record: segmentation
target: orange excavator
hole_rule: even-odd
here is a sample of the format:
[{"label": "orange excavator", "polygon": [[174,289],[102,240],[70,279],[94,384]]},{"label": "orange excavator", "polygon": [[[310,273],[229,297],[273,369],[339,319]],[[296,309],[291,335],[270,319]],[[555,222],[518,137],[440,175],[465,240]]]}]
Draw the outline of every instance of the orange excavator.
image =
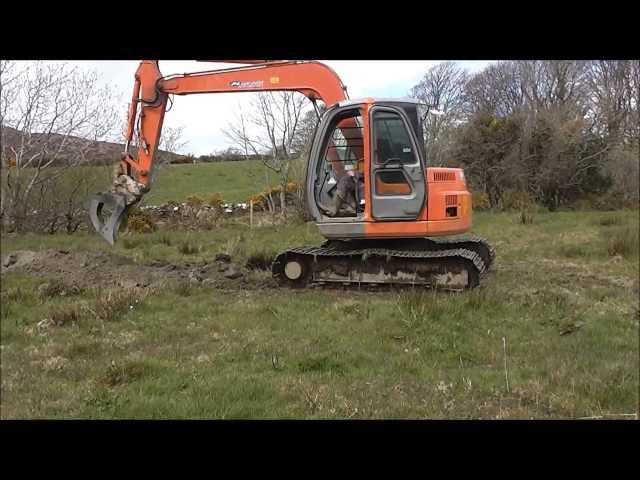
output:
[{"label": "orange excavator", "polygon": [[[290,248],[276,256],[271,272],[282,286],[303,287],[312,283],[421,285],[456,290],[477,286],[496,257],[493,248],[482,238],[468,234],[472,224],[472,205],[463,170],[455,168],[428,167],[423,144],[422,121],[429,107],[412,99],[348,98],[346,88],[336,73],[328,66],[316,61],[227,61],[239,65],[227,69],[163,76],[157,61],[143,60],[137,69],[127,125],[125,149],[109,192],[98,194],[90,202],[90,216],[94,228],[110,245],[115,243],[119,228],[128,210],[150,190],[153,169],[169,95],[180,95],[231,92],[296,91],[305,95],[313,104],[320,117],[311,145],[304,188],[306,207],[326,241],[321,245]],[[135,133],[138,147],[135,156],[130,153]],[[321,116],[316,101],[322,101],[327,107]]]}]

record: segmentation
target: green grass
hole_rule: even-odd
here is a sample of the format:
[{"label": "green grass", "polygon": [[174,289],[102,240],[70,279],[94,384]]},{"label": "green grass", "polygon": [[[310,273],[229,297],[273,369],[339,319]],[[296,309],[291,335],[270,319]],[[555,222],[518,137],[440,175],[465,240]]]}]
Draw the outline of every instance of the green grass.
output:
[{"label": "green grass", "polygon": [[150,205],[156,205],[171,201],[185,202],[188,196],[194,195],[199,197],[206,202],[216,192],[220,193],[225,201],[232,202],[245,202],[251,196],[263,191],[266,186],[276,185],[278,181],[277,174],[269,170],[260,161],[241,161],[235,162],[210,163],[191,165],[169,165],[159,170],[154,184],[151,191],[145,198],[145,202]]},{"label": "green grass", "polygon": [[[164,165],[157,170],[151,191],[144,198],[144,204],[149,205],[159,205],[170,201],[185,202],[189,196],[199,197],[205,202],[209,201],[214,193],[220,193],[225,202],[245,202],[252,196],[264,190],[269,186],[279,185],[278,174],[267,168],[259,161],[238,161],[213,163]],[[83,166],[63,176],[63,183],[74,186],[80,181],[89,182],[90,187],[88,191],[92,194],[98,191],[106,191],[112,180],[113,166]],[[294,165],[291,172],[301,170],[301,165]],[[25,172],[25,177],[30,179],[31,172]]]},{"label": "green grass", "polygon": [[637,257],[639,248],[639,232],[636,226],[626,226],[614,230],[607,234],[608,242],[608,252],[610,256]]},{"label": "green grass", "polygon": [[[522,225],[518,214],[476,213],[473,232],[488,237],[498,252],[494,271],[479,289],[458,294],[414,290],[373,292],[313,289],[304,291],[247,288],[231,292],[182,283],[152,292],[142,298],[108,297],[109,293],[88,288],[70,295],[57,295],[57,286],[39,288],[46,280],[16,272],[2,277],[2,418],[573,418],[638,413],[638,235],[638,211],[616,211],[613,223],[609,213],[581,212],[536,213],[533,224]],[[322,241],[314,226],[305,224],[252,229],[239,220],[209,232],[159,232],[127,236],[134,246],[116,245],[115,252],[143,263],[159,260],[194,262],[227,250],[238,260],[262,257],[289,246]],[[2,254],[18,249],[110,250],[93,235],[2,237]],[[624,239],[624,254],[610,255],[610,243],[615,237]],[[54,313],[61,319],[59,324],[41,323]],[[505,341],[509,389],[504,378]],[[186,243],[198,250],[189,254],[181,250]]]}]

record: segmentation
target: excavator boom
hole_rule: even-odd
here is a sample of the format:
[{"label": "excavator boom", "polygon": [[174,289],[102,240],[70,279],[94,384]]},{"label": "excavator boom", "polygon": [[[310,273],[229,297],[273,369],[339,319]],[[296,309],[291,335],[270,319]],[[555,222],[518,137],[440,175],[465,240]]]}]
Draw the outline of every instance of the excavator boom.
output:
[{"label": "excavator boom", "polygon": [[[282,91],[296,91],[305,95],[313,102],[320,100],[330,106],[347,98],[346,89],[339,77],[330,67],[316,61],[261,61],[257,60],[233,61],[228,63],[243,63],[247,65],[215,70],[164,76],[160,72],[158,61],[142,60],[136,72],[132,97],[128,112],[127,127],[125,137],[125,150],[115,174],[115,179],[110,192],[99,194],[92,199],[90,206],[90,217],[96,231],[108,242],[114,245],[118,229],[129,208],[138,202],[150,190],[155,157],[159,145],[168,96],[210,93]],[[132,156],[129,150],[135,134],[137,137],[137,157]]]}]

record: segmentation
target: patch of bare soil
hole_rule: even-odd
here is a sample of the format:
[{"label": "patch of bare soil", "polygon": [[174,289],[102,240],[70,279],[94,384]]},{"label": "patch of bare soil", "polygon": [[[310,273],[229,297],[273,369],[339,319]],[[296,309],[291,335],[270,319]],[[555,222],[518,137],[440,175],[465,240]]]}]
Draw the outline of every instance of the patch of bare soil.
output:
[{"label": "patch of bare soil", "polygon": [[45,250],[41,251],[15,251],[2,258],[1,273],[16,272],[60,280],[66,284],[78,285],[84,287],[106,287],[139,288],[156,287],[175,282],[187,281],[193,284],[201,284],[219,288],[267,288],[275,286],[270,274],[257,274],[234,262],[229,256],[219,255],[209,261],[182,263],[173,263],[158,261],[147,264],[136,264],[131,258],[102,252],[74,252],[66,250]]}]

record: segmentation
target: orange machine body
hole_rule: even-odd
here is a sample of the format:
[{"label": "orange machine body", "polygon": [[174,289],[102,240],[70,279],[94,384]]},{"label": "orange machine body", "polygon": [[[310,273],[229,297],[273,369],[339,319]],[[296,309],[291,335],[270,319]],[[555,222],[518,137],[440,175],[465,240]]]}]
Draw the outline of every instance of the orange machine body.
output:
[{"label": "orange machine body", "polygon": [[[426,204],[417,220],[407,221],[389,221],[381,222],[371,218],[365,219],[364,232],[366,237],[373,238],[387,238],[391,237],[406,238],[453,235],[469,231],[472,226],[472,212],[471,195],[463,182],[457,180],[445,183],[431,182],[427,181],[428,196]],[[427,168],[427,179],[436,172],[444,170],[457,170],[459,169]],[[447,217],[447,208],[456,207],[455,213]]]},{"label": "orange machine body", "polygon": [[[364,192],[365,204],[362,216],[347,225],[336,223],[334,219],[321,215],[316,215],[316,221],[322,233],[329,238],[341,239],[356,238],[411,238],[454,235],[469,231],[472,226],[472,197],[467,188],[463,170],[458,168],[426,167],[426,158],[423,163],[425,190],[425,201],[415,218],[397,221],[377,218],[372,214],[372,206],[375,199],[372,194],[371,167],[372,163],[371,140],[370,109],[381,101],[375,97],[352,101],[358,104],[361,111],[363,127],[361,155],[364,168]],[[389,185],[382,183],[377,178],[375,187],[380,192],[390,191],[401,196],[408,193],[409,185]],[[310,166],[318,159],[309,158]]]},{"label": "orange machine body", "polygon": [[[146,60],[141,62],[136,74],[126,133],[126,148],[121,163],[121,173],[134,179],[147,189],[151,186],[151,172],[160,137],[169,94],[181,95],[226,92],[250,92],[288,90],[301,92],[312,101],[322,100],[328,108],[346,100],[346,89],[335,72],[326,65],[311,61],[278,61],[268,62],[244,61],[250,65],[226,69],[162,77],[157,61]],[[343,221],[320,214],[316,207],[314,216],[321,232],[328,238],[403,238],[437,236],[463,233],[471,229],[472,219],[471,197],[461,169],[429,167],[420,145],[422,169],[424,176],[424,203],[415,217],[400,220],[375,218],[371,204],[376,201],[372,194],[372,182],[378,192],[398,193],[400,202],[407,187],[387,185],[371,179],[371,145],[370,110],[379,103],[375,98],[366,98],[358,103],[362,113],[362,135],[358,146],[364,167],[364,209],[356,218]],[[129,144],[137,134],[138,153],[136,159],[129,153]],[[308,202],[314,198],[308,187],[311,183],[307,180],[307,194]],[[414,142],[423,142],[414,132]],[[316,160],[309,158],[309,167]],[[308,175],[313,175],[312,169],[308,168]]]},{"label": "orange machine body", "polygon": [[452,235],[468,231],[472,228],[472,208],[471,193],[467,190],[464,180],[460,180],[461,169],[436,167],[426,168],[427,198],[425,207],[421,212],[417,220],[410,221],[384,222],[378,221],[365,214],[365,235],[371,238],[400,237],[404,238],[415,237]]}]

